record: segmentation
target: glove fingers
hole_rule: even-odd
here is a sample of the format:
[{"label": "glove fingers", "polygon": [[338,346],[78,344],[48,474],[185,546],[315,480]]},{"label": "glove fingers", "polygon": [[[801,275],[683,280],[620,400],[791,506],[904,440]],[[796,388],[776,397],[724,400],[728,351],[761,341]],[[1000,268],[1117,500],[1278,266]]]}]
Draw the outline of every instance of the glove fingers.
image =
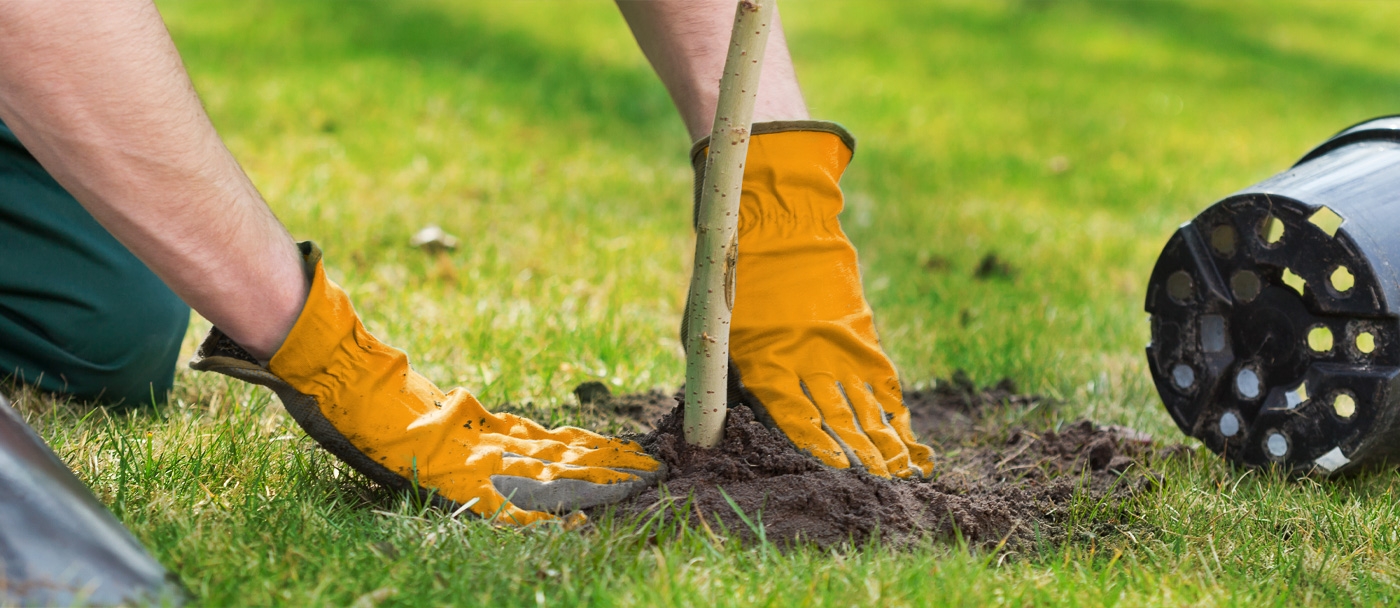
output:
[{"label": "glove fingers", "polygon": [[446,394],[446,400],[440,405],[454,418],[463,423],[464,428],[472,429],[485,433],[492,433],[527,439],[540,438],[551,438],[552,432],[536,422],[527,418],[507,413],[493,413],[486,409],[472,394],[461,388],[456,388]]},{"label": "glove fingers", "polygon": [[887,421],[886,413],[869,388],[867,384],[854,378],[839,385],[856,414],[856,418],[872,443],[880,453],[888,471],[894,476],[906,477],[915,473],[910,467],[910,455],[904,443]]},{"label": "glove fingers", "polygon": [[606,438],[595,433],[574,427],[561,427],[554,429],[549,429],[530,419],[512,414],[503,413],[487,419],[486,431],[526,440],[550,441],[575,446],[605,442]]},{"label": "glove fingers", "polygon": [[911,466],[916,467],[924,478],[932,475],[934,469],[933,452],[929,446],[919,442],[912,430],[910,411],[903,401],[903,396],[896,381],[890,386],[880,387],[869,385],[867,387],[888,415],[888,425],[900,438],[908,452]]},{"label": "glove fingers", "polygon": [[573,446],[556,441],[523,439],[513,437],[490,435],[482,438],[500,446],[506,452],[547,462],[586,467],[604,467],[618,469],[632,469],[644,471],[655,471],[659,469],[660,463],[634,447],[636,444],[599,437],[597,442],[586,446]]},{"label": "glove fingers", "polygon": [[[553,441],[573,446],[598,446],[614,441],[604,436],[576,427],[561,427],[551,430],[531,419],[508,413],[492,413],[485,409],[473,395],[461,388],[457,388],[449,392],[441,403],[442,408],[469,429],[529,440]],[[633,442],[615,442],[621,444],[636,444]]]},{"label": "glove fingers", "polygon": [[507,455],[500,473],[491,476],[491,482],[496,491],[510,498],[512,503],[524,509],[560,512],[619,502],[655,484],[659,478],[658,474],[634,470],[619,470],[603,467],[583,467],[554,463],[546,463],[535,459]]},{"label": "glove fingers", "polygon": [[870,473],[885,477],[890,476],[884,460],[856,418],[852,405],[846,398],[833,377],[825,374],[804,381],[804,388],[821,413],[825,426],[850,453],[851,458],[863,465]]},{"label": "glove fingers", "polygon": [[[449,487],[439,487],[438,491],[448,500],[464,505],[473,513],[495,523],[519,525],[525,525],[555,518],[542,510],[528,510],[514,504],[492,484],[490,471],[499,471],[507,460],[499,448],[488,447],[470,452],[463,462],[463,470],[449,473],[447,477],[457,482]],[[423,480],[431,487],[434,479]]]},{"label": "glove fingers", "polygon": [[[615,487],[576,481],[586,487],[568,487],[555,482],[543,482],[534,479],[501,474],[494,474],[472,493],[473,497],[463,502],[471,512],[495,524],[524,526],[543,521],[550,521],[558,518],[549,511],[565,512],[599,504],[597,497],[588,491],[590,487],[613,488],[613,494],[619,494],[618,489],[627,488],[622,483]],[[611,502],[623,499],[626,495],[614,498]],[[506,458],[504,462],[521,459]]]},{"label": "glove fingers", "polygon": [[549,462],[507,453],[503,459],[499,472],[493,474],[535,479],[542,482],[563,479],[579,480],[597,484],[609,484],[636,481],[639,477],[628,472],[607,467],[595,466],[580,466]]},{"label": "glove fingers", "polygon": [[640,443],[631,440],[606,436],[580,428],[566,426],[550,431],[553,440],[564,443],[572,447],[577,451],[581,450],[586,452],[611,451],[636,455],[650,460]]},{"label": "glove fingers", "polygon": [[443,497],[461,504],[469,504],[470,511],[499,523],[523,525],[553,518],[547,511],[562,512],[620,501],[655,484],[664,473],[664,467],[648,459],[640,464],[650,464],[652,470],[581,466],[545,461],[517,454],[510,451],[538,443],[506,437],[491,436],[505,441],[482,442],[469,449],[462,461],[461,469],[425,475],[423,481],[426,487],[437,487]]},{"label": "glove fingers", "polygon": [[455,389],[447,395],[443,410],[455,419],[454,425],[479,432],[482,440],[499,444],[510,452],[551,461],[573,462],[584,455],[600,452],[607,454],[616,453],[627,462],[619,466],[649,470],[655,469],[656,463],[643,452],[641,446],[637,442],[607,437],[581,428],[565,426],[549,430],[533,420],[512,414],[489,412],[469,393],[461,389]]},{"label": "glove fingers", "polygon": [[746,387],[777,426],[799,449],[806,451],[828,466],[836,468],[847,468],[852,465],[846,451],[838,441],[835,434],[824,430],[823,415],[796,378],[790,378],[791,386],[786,387],[772,384],[763,384]]},{"label": "glove fingers", "polygon": [[523,509],[509,501],[495,488],[489,484],[478,493],[468,510],[477,515],[493,523],[512,525],[527,525],[538,522],[556,519],[556,516],[541,510],[529,510]]},{"label": "glove fingers", "polygon": [[620,502],[648,488],[646,483],[635,477],[633,481],[610,484],[601,484],[575,479],[560,479],[545,481],[532,478],[506,475],[493,475],[490,481],[497,492],[510,497],[511,503],[525,509],[556,512],[560,513]]}]

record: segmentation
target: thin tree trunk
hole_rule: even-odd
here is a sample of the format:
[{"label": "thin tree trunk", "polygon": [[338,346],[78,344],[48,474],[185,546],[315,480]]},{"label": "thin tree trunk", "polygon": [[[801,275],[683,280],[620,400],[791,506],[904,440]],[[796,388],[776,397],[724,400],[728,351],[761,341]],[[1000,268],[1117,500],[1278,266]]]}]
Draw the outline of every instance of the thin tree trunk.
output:
[{"label": "thin tree trunk", "polygon": [[720,84],[716,115],[712,129],[698,216],[696,251],[689,299],[687,349],[686,399],[684,425],[686,441],[704,447],[715,447],[722,438],[727,402],[730,319],[735,295],[735,271],[737,259],[737,226],[743,173],[759,77],[776,0],[741,0],[738,5],[728,53]]}]

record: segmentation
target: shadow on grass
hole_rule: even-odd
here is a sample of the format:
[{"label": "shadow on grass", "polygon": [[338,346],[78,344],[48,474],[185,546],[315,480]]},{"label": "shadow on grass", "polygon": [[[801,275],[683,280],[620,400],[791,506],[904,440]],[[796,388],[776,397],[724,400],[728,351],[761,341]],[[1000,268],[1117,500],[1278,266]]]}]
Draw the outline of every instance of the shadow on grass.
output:
[{"label": "shadow on grass", "polygon": [[[1294,90],[1299,95],[1331,96],[1340,91],[1393,94],[1400,86],[1394,69],[1382,60],[1369,67],[1269,40],[1271,22],[1297,23],[1296,16],[1280,15],[1281,9],[1306,14],[1309,24],[1345,37],[1353,26],[1325,4],[1280,6],[1270,3],[1216,5],[1193,2],[1110,2],[1071,0],[1025,0],[1004,4],[888,3],[870,7],[881,17],[824,23],[811,31],[795,31],[789,36],[801,59],[835,60],[846,54],[841,39],[868,47],[862,56],[869,57],[935,48],[930,44],[910,44],[910,34],[923,38],[931,32],[952,31],[967,34],[1010,66],[1059,66],[1067,74],[1084,71],[1103,78],[1148,79],[1210,84],[1234,88],[1243,82]],[[1117,53],[1088,54],[1083,35],[1113,30],[1155,41],[1174,51],[1177,58],[1196,53],[1220,62],[1248,65],[1250,69],[1208,74],[1192,68],[1188,62],[1173,61],[1155,69]],[[943,52],[929,51],[920,58],[957,60]],[[929,65],[934,72],[946,66]],[[884,35],[871,37],[876,30]]]},{"label": "shadow on grass", "polygon": [[[1095,4],[1093,8],[1137,29],[1153,32],[1176,47],[1206,53],[1222,61],[1233,60],[1248,63],[1252,69],[1235,71],[1215,77],[1189,73],[1180,74],[1184,78],[1214,80],[1225,86],[1236,86],[1243,82],[1292,91],[1301,96],[1330,97],[1344,91],[1354,95],[1386,95],[1393,98],[1400,86],[1394,69],[1364,66],[1300,49],[1289,49],[1268,41],[1265,24],[1248,19],[1238,11],[1223,10],[1223,6],[1187,3],[1126,3],[1104,2]],[[1336,35],[1345,35],[1349,24],[1334,18],[1331,11],[1309,11],[1307,5],[1293,7],[1296,11],[1309,13],[1308,21],[1323,27],[1336,28]],[[1266,16],[1278,8],[1272,5],[1261,5],[1259,11]]]},{"label": "shadow on grass", "polygon": [[[469,3],[446,10],[421,2],[385,2],[316,0],[289,4],[257,2],[218,27],[175,27],[182,53],[197,61],[204,60],[225,68],[254,73],[289,66],[328,70],[367,59],[383,58],[408,69],[433,69],[488,83],[487,97],[509,101],[546,129],[551,123],[586,124],[593,130],[631,138],[663,135],[678,139],[677,150],[684,148],[683,131],[662,85],[644,64],[621,65],[593,56],[567,39],[548,39],[515,26],[490,22],[488,13],[494,4]],[[597,11],[593,4],[553,3],[532,4],[530,11]],[[616,16],[616,31],[600,31],[597,35],[627,35],[621,16]]]}]

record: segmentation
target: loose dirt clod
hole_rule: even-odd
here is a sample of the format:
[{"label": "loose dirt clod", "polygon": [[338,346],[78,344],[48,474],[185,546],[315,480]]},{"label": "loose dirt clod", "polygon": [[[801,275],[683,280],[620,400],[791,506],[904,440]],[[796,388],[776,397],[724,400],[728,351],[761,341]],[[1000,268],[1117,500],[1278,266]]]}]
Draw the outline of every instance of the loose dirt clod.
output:
[{"label": "loose dirt clod", "polygon": [[[615,507],[621,516],[660,514],[754,541],[760,535],[781,546],[805,541],[826,547],[850,543],[859,545],[876,536],[887,546],[907,546],[929,537],[947,539],[959,534],[973,545],[996,545],[1004,540],[1009,547],[1064,540],[1071,531],[1097,532],[1093,527],[1111,525],[1121,503],[1153,486],[1157,478],[1145,468],[1158,453],[1149,437],[1127,428],[1098,426],[1086,421],[1049,431],[1016,430],[993,437],[989,445],[946,445],[976,443],[976,420],[983,408],[1036,403],[1039,399],[1016,394],[1009,382],[979,391],[963,378],[933,390],[905,394],[916,422],[942,427],[941,432],[924,435],[935,445],[937,469],[931,480],[884,479],[854,469],[835,470],[796,450],[784,436],[757,423],[748,407],[730,409],[722,444],[709,450],[685,443],[681,426],[682,409],[676,404],[641,441],[648,451],[671,467],[667,482]],[[1079,523],[1071,530],[1070,507],[1077,500],[1094,500],[1105,521]],[[638,414],[656,405],[658,392],[639,400]],[[754,525],[745,524],[735,507]]]},{"label": "loose dirt clod", "polygon": [[999,279],[1008,279],[1014,277],[1016,270],[1012,265],[1003,259],[995,252],[988,252],[980,261],[977,267],[974,271],[974,278],[978,280]]},{"label": "loose dirt clod", "polygon": [[597,381],[590,381],[579,384],[572,392],[579,401],[581,405],[597,405],[608,404],[612,398],[611,392],[605,383]]}]

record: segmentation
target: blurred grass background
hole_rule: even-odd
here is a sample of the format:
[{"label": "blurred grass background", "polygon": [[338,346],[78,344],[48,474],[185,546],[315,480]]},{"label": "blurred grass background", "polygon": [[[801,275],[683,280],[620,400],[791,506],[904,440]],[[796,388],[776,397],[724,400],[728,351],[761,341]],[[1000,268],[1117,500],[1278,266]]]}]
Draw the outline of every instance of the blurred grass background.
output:
[{"label": "blurred grass background", "polygon": [[[1384,3],[1255,4],[1013,1],[918,4],[802,1],[784,12],[801,78],[815,116],[844,123],[860,138],[858,157],[844,182],[849,197],[845,225],[862,252],[866,283],[887,346],[910,385],[965,367],[978,380],[1009,375],[1031,388],[1068,393],[1089,383],[1140,381],[1147,328],[1140,309],[1147,272],[1172,228],[1212,201],[1286,167],[1311,146],[1347,124],[1389,111],[1400,88],[1385,27],[1396,11]],[[410,351],[437,382],[472,386],[487,401],[558,399],[575,382],[597,376],[629,391],[678,384],[682,362],[674,333],[690,252],[687,141],[666,96],[610,5],[555,1],[515,3],[301,3],[292,8],[254,3],[235,11],[212,4],[175,2],[162,5],[213,117],[274,207],[299,237],[317,239],[376,331]],[[440,264],[404,246],[412,232],[432,222],[465,239],[466,246]],[[990,253],[1012,266],[1011,280],[977,281],[973,270]],[[1163,425],[1149,394],[1128,410],[1150,412],[1136,424]]]},{"label": "blurred grass background", "polygon": [[[798,72],[815,117],[842,122],[860,141],[846,179],[845,226],[861,252],[865,283],[886,346],[909,386],[926,385],[961,368],[985,383],[1009,375],[1024,389],[1065,399],[1057,420],[1081,417],[1135,426],[1172,442],[1180,437],[1151,388],[1142,351],[1149,336],[1142,300],[1151,264],[1174,228],[1213,201],[1283,169],[1338,129],[1397,109],[1400,92],[1400,4],[1381,2],[975,0],[934,2],[787,0],[781,9]],[[572,386],[600,379],[622,392],[677,387],[684,375],[677,333],[691,251],[689,142],[678,118],[611,2],[566,0],[524,2],[168,0],[158,2],[216,125],[292,234],[322,244],[331,276],[349,290],[372,333],[408,351],[421,371],[443,386],[466,386],[488,404],[533,403],[551,424],[577,420]],[[1167,488],[1123,513],[1076,512],[1111,519],[1119,532],[1029,554],[996,555],[941,543],[904,555],[881,549],[842,555],[756,551],[683,532],[603,524],[591,532],[499,532],[388,498],[314,448],[265,392],[181,370],[171,406],[129,413],[94,410],[23,392],[18,405],[130,527],[209,604],[986,605],[990,604],[1261,605],[1390,603],[1397,599],[1395,475],[1387,472],[1339,482],[1290,481],[1229,469],[1204,450],[1169,466]],[[439,260],[407,246],[410,234],[430,223],[462,238],[462,247]],[[978,279],[976,268],[991,254],[1010,271]],[[208,327],[196,319],[189,347]]]}]

